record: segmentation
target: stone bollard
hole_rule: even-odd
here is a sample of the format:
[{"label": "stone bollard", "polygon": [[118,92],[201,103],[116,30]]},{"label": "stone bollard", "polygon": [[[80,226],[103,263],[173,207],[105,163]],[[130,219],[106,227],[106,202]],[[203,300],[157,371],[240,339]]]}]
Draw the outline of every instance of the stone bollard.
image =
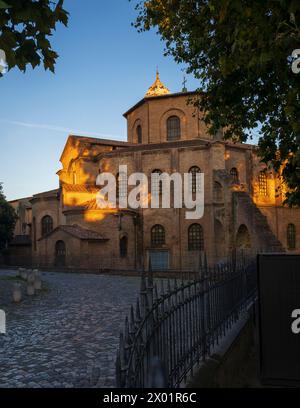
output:
[{"label": "stone bollard", "polygon": [[21,273],[21,278],[25,280],[27,280],[28,272],[27,270],[22,268]]},{"label": "stone bollard", "polygon": [[41,277],[39,277],[35,279],[34,284],[34,289],[38,291],[42,289],[42,282],[40,278]]},{"label": "stone bollard", "polygon": [[18,303],[20,303],[22,299],[22,295],[21,286],[19,283],[15,283],[13,287],[13,302]]},{"label": "stone bollard", "polygon": [[38,269],[34,269],[33,271],[34,277],[34,286],[35,290],[41,290],[42,286],[42,284],[39,270]]},{"label": "stone bollard", "polygon": [[28,274],[27,278],[27,282],[33,284],[35,280],[35,275],[33,271],[31,270]]},{"label": "stone bollard", "polygon": [[27,283],[27,295],[29,296],[33,296],[35,293],[35,289],[33,284],[31,283]]},{"label": "stone bollard", "polygon": [[27,279],[27,293],[29,296],[33,296],[35,294],[35,290],[34,286],[35,278],[34,274],[31,270],[28,274]]}]

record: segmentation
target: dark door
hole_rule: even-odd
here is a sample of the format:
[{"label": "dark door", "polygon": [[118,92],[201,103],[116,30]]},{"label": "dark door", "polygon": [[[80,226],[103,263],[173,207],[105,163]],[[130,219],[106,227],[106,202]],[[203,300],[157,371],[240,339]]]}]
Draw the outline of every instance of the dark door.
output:
[{"label": "dark door", "polygon": [[259,300],[260,322],[260,343],[261,375],[263,382],[269,384],[275,384],[289,385],[300,384],[300,268],[300,255],[276,255],[267,254],[259,256]]},{"label": "dark door", "polygon": [[66,263],[66,247],[64,241],[59,241],[56,243],[55,250],[55,265],[60,267],[64,267]]}]

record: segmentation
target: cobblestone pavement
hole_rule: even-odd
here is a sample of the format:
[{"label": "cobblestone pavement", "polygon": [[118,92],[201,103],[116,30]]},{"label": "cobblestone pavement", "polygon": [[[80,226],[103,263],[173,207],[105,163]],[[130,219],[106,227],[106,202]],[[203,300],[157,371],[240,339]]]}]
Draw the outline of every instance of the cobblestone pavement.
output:
[{"label": "cobblestone pavement", "polygon": [[7,335],[0,335],[0,388],[9,387],[115,387],[115,358],[119,335],[131,303],[135,303],[139,288],[139,278],[128,277],[42,272],[43,290],[31,299],[26,295],[20,305],[11,303],[11,292],[16,272],[1,270],[0,275],[0,308],[6,311]]}]

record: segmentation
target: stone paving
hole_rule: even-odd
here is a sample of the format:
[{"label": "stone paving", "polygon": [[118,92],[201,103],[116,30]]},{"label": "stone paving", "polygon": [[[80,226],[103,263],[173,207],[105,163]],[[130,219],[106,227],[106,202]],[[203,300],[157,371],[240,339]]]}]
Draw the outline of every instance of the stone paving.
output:
[{"label": "stone paving", "polygon": [[31,299],[26,295],[20,305],[12,304],[11,293],[16,272],[0,270],[0,309],[6,311],[7,335],[0,335],[0,388],[21,387],[35,388],[54,387],[62,388],[75,387],[115,387],[115,359],[120,330],[124,324],[124,319],[129,310],[130,305],[136,301],[140,282],[138,278],[101,275],[73,274],[42,272],[43,290]]}]

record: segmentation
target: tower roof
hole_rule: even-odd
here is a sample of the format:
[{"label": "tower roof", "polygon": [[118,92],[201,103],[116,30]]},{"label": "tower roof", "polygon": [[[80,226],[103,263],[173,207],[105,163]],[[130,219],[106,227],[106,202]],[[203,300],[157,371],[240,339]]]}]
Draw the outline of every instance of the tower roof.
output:
[{"label": "tower roof", "polygon": [[170,94],[170,92],[168,88],[164,86],[160,79],[158,70],[157,69],[156,75],[156,79],[155,81],[148,90],[146,94],[145,93],[145,98],[159,96]]}]

